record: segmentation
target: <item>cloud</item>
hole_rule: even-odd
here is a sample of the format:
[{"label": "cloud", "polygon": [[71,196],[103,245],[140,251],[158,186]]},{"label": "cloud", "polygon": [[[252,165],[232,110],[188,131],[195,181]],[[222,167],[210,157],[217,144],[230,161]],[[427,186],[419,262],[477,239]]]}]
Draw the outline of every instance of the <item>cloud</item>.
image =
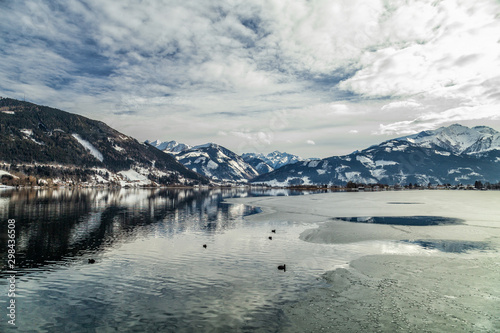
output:
[{"label": "cloud", "polygon": [[457,123],[474,120],[496,120],[500,119],[500,114],[497,106],[483,105],[485,106],[464,106],[447,110],[443,112],[433,112],[423,114],[413,120],[396,122],[386,125],[380,124],[377,134],[411,134],[426,130],[431,130],[443,125]]},{"label": "cloud", "polygon": [[309,145],[315,145],[315,141],[309,139],[305,141],[307,142],[306,143]]},{"label": "cloud", "polygon": [[416,33],[411,39],[409,34],[397,44],[392,43],[386,47],[380,48],[373,52],[365,52],[360,61],[363,67],[354,75],[341,83],[342,88],[360,94],[371,96],[411,96],[417,94],[426,94],[443,97],[460,97],[464,98],[481,97],[484,93],[483,84],[489,80],[500,78],[500,60],[496,55],[500,53],[500,47],[497,34],[493,32],[500,30],[500,22],[497,17],[498,3],[486,0],[467,3],[449,0],[435,3],[431,1],[413,2],[408,6],[402,6],[397,9],[399,22],[389,21],[395,23],[392,33],[399,34],[399,29],[403,28],[403,21],[406,16],[410,18],[406,25],[406,30],[412,29]]},{"label": "cloud", "polygon": [[410,100],[398,101],[393,102],[383,105],[380,110],[397,109],[408,109],[421,108],[422,104],[415,101],[416,100],[408,99]]},{"label": "cloud", "polygon": [[[64,109],[104,121],[141,140],[156,138],[174,139],[194,144],[218,140],[234,150],[248,148],[265,150],[283,147],[289,151],[305,152],[304,143],[313,131],[316,145],[306,145],[317,156],[328,156],[337,153],[326,146],[349,151],[374,140],[373,133],[387,135],[436,127],[449,121],[488,120],[500,125],[493,110],[500,102],[500,45],[498,41],[500,3],[493,0],[466,2],[457,0],[388,2],[381,0],[328,1],[280,0],[160,0],[86,1],[31,1],[5,2],[0,13],[0,42],[7,47],[0,48],[0,95],[20,98]],[[345,136],[355,127],[363,134]]]},{"label": "cloud", "polygon": [[357,130],[353,129],[348,131],[350,132],[348,133],[353,134],[357,134],[360,132]]}]

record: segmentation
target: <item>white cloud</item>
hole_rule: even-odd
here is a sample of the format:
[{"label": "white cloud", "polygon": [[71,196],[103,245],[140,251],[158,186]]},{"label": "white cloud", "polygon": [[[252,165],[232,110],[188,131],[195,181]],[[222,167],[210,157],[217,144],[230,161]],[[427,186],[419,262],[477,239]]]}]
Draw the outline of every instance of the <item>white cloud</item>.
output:
[{"label": "white cloud", "polygon": [[315,141],[309,139],[305,141],[307,142],[306,143],[309,145],[315,145]]},{"label": "white cloud", "polygon": [[386,125],[380,124],[378,134],[412,134],[421,131],[434,129],[440,126],[474,120],[496,120],[500,119],[500,114],[497,106],[483,105],[485,106],[464,106],[451,109],[441,112],[433,112],[423,114],[413,120],[396,122]]},{"label": "white cloud", "polygon": [[396,109],[403,109],[418,108],[422,107],[422,104],[410,99],[411,100],[397,101],[386,104],[381,107],[381,110]]},{"label": "white cloud", "polygon": [[[499,9],[498,3],[488,0],[469,2],[461,2],[453,0],[447,0],[434,3],[433,1],[411,2],[409,6],[403,6],[398,9],[404,18],[414,12],[413,19],[405,22],[401,20],[393,26],[392,32],[397,35],[400,28],[415,29],[417,38],[407,40],[403,39],[375,51],[364,53],[361,59],[362,69],[341,84],[342,88],[368,96],[409,96],[417,94],[426,94],[448,98],[453,97],[470,98],[483,96],[485,89],[481,86],[489,80],[500,78],[500,60],[497,56],[500,52],[497,33],[500,29],[500,22],[497,16]],[[420,35],[421,30],[428,30]],[[421,27],[426,24],[427,28]]]},{"label": "white cloud", "polygon": [[118,129],[143,140],[154,138],[174,139],[193,144],[219,140],[231,149],[285,149],[299,154],[313,131],[316,145],[306,145],[317,156],[327,156],[339,153],[332,148],[348,152],[380,139],[369,135],[391,135],[433,128],[449,122],[479,121],[500,126],[495,109],[500,103],[500,45],[498,41],[500,3],[493,0],[464,1],[458,0],[413,0],[397,2],[378,0],[288,0],[170,0],[126,0],[118,2],[91,0],[84,2],[55,0],[49,1],[8,2],[0,13],[1,43],[8,46],[0,50],[0,95],[22,98],[25,93],[28,100],[61,108],[105,121]]}]

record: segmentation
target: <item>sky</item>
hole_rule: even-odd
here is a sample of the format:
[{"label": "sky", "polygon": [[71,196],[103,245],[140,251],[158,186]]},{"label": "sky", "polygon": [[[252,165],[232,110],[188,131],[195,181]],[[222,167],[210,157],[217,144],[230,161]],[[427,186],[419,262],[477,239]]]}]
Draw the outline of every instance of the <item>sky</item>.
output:
[{"label": "sky", "polygon": [[238,153],[284,151],[306,158],[342,155],[393,138],[457,123],[468,126],[485,125],[500,130],[500,0],[423,0],[419,1],[339,0],[132,0],[111,1],[93,0],[16,1],[0,0],[0,96],[20,99],[65,110],[103,121],[112,127],[139,140],[173,140],[192,145],[215,142]]}]

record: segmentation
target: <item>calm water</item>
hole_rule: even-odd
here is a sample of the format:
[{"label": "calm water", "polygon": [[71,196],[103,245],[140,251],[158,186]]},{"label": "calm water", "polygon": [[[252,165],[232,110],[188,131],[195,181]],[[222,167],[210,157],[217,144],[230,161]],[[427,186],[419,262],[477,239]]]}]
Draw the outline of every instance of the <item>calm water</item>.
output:
[{"label": "calm water", "polygon": [[[0,191],[0,218],[2,255],[1,308],[7,307],[7,219],[16,219],[17,250],[16,257],[17,270],[16,327],[18,332],[265,332],[286,331],[287,320],[282,316],[280,308],[283,303],[295,300],[300,291],[322,285],[321,273],[344,265],[350,260],[367,252],[383,252],[428,251],[418,245],[382,242],[341,245],[312,244],[299,240],[300,232],[316,226],[295,221],[247,222],[243,216],[259,212],[256,207],[223,204],[223,198],[262,195],[294,195],[284,190],[276,192],[252,192],[242,189],[224,190],[220,189],[206,190],[179,189],[175,190],[133,190],[60,189],[45,190]],[[6,311],[1,311],[0,332],[7,332]],[[288,266],[286,272],[277,270],[277,266],[284,263]],[[95,264],[88,264],[89,257],[95,259]]]}]

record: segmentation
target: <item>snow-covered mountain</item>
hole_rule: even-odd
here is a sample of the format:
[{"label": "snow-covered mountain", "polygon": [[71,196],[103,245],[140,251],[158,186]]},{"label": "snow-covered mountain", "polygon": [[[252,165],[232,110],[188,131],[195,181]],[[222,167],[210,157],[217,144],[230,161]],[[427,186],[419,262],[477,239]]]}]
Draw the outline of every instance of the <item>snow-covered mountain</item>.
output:
[{"label": "snow-covered mountain", "polygon": [[[296,155],[275,151],[266,155],[258,153],[245,153],[239,156],[228,149],[213,143],[195,146],[191,146],[175,141],[164,141],[158,140],[152,141],[146,140],[145,142],[163,151],[173,155],[183,164],[189,168],[206,176],[221,180],[245,181],[251,179],[256,176],[270,172],[285,165],[303,161],[303,159]],[[218,172],[213,172],[215,164],[220,165],[225,161],[227,165],[226,171]],[[220,157],[212,159],[208,150],[215,149],[220,151],[216,155]],[[200,164],[202,160],[196,163],[197,157],[206,157],[205,165]],[[220,158],[223,154],[225,156],[221,161]],[[195,161],[191,157],[196,157]],[[229,169],[234,169],[230,173]],[[212,163],[208,164],[210,159]],[[232,162],[229,161],[232,157]]]},{"label": "snow-covered mountain", "polygon": [[442,127],[436,130],[421,132],[417,134],[396,139],[399,140],[414,143],[426,148],[444,149],[446,151],[457,155],[462,154],[475,154],[482,153],[500,148],[500,132],[485,126],[479,126],[471,128],[459,124],[455,124],[448,127]]},{"label": "snow-covered mountain", "polygon": [[85,185],[106,184],[130,186],[165,184],[190,184],[209,183],[208,179],[186,168],[171,156],[109,127],[105,123],[49,107],[8,98],[0,98],[0,167],[9,171],[13,170],[21,175],[35,177],[39,183],[58,184],[76,183]]},{"label": "snow-covered mountain", "polygon": [[182,151],[175,155],[178,161],[188,168],[192,170],[215,180],[238,182],[246,182],[259,174],[252,166],[247,163],[238,155],[228,149],[213,143],[209,143],[203,145],[195,146],[189,149]]},{"label": "snow-covered mountain", "polygon": [[145,143],[153,146],[162,151],[167,152],[174,154],[176,154],[185,150],[192,148],[192,146],[186,144],[180,143],[174,140],[170,141],[162,141],[158,140],[152,141],[146,140]]},{"label": "snow-covered mountain", "polygon": [[274,170],[274,168],[262,159],[256,156],[254,156],[258,154],[246,153],[245,153],[241,155],[241,156],[244,161],[250,165],[257,171],[259,175],[264,174],[270,172]]},{"label": "snow-covered mountain", "polygon": [[272,185],[288,185],[319,184],[342,185],[349,181],[363,183],[406,184],[410,183],[425,184],[431,183],[443,184],[472,183],[476,180],[487,182],[496,183],[500,181],[500,155],[499,132],[485,126],[470,128],[459,125],[453,125],[432,131],[426,131],[413,135],[386,141],[363,150],[354,152],[348,155],[331,157],[320,160],[298,162],[294,164],[286,165],[270,173],[262,175],[252,179],[252,183],[264,183]]},{"label": "snow-covered mountain", "polygon": [[257,159],[263,162],[273,169],[277,169],[285,165],[292,164],[298,162],[303,161],[303,159],[297,155],[289,154],[285,152],[274,151],[266,155],[259,153],[245,153],[241,155],[244,160],[248,162],[252,160],[255,164]]}]

